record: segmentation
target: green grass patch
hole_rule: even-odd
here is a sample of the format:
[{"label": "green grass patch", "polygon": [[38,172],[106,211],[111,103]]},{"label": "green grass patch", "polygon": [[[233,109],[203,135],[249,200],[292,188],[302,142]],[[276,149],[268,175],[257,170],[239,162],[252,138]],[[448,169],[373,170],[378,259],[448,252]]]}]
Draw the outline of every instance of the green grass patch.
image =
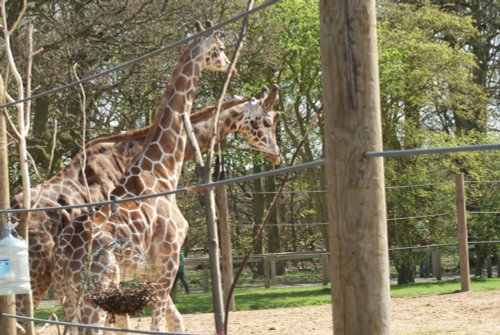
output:
[{"label": "green grass patch", "polygon": [[[450,280],[439,281],[435,280],[401,285],[391,285],[391,297],[411,297],[429,295],[449,294],[451,293],[460,292],[461,288],[460,279]],[[471,288],[473,291],[477,291],[500,290],[500,278],[492,278],[484,280],[474,279],[471,280]]]},{"label": "green grass patch", "polygon": [[[330,286],[324,286],[316,285],[314,286],[304,286],[277,288],[240,288],[235,291],[235,299],[238,310],[250,310],[308,306],[326,304],[331,302]],[[430,281],[401,285],[391,285],[391,297],[411,297],[428,295],[449,294],[460,291],[460,280],[452,280],[440,281],[430,280]],[[190,294],[177,293],[175,296],[176,306],[182,314],[198,313],[212,312],[212,306],[211,293],[207,292],[194,292]],[[500,290],[500,278],[493,278],[489,279],[481,280],[474,279],[471,283],[472,290],[477,291]],[[59,306],[52,308],[38,308],[34,316],[38,318],[47,319],[54,310],[57,313],[60,320],[62,320],[62,314]],[[149,315],[151,311],[150,307],[144,311],[143,315]]]}]

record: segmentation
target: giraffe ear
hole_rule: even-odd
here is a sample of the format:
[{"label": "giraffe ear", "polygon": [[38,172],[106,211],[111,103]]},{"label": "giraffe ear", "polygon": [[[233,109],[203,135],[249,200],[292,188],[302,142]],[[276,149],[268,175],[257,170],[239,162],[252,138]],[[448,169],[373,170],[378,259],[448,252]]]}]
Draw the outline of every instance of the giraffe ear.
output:
[{"label": "giraffe ear", "polygon": [[275,84],[274,84],[272,88],[272,90],[270,94],[265,98],[264,103],[266,110],[272,110],[273,106],[275,102],[278,97],[279,86]]},{"label": "giraffe ear", "polygon": [[200,23],[202,22],[196,21],[195,23],[195,27],[197,32],[200,32],[205,30],[202,24]]}]

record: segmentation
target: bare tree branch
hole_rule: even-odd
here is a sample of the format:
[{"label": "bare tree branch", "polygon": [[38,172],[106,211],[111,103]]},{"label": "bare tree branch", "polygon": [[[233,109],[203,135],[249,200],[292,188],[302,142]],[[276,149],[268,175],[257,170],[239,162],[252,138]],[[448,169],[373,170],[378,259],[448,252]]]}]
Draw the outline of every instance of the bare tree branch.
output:
[{"label": "bare tree branch", "polygon": [[[16,20],[9,31],[9,34],[11,34],[16,30],[22,19],[27,8],[27,0],[24,0],[23,2],[23,6],[20,11]],[[7,25],[5,22],[4,26],[7,27]]]},{"label": "bare tree branch", "polygon": [[[86,176],[85,170],[86,166],[87,159],[86,144],[86,134],[87,128],[86,130],[87,125],[86,121],[87,117],[86,112],[86,94],[82,83],[80,83],[79,86],[81,93],[81,100],[82,124],[82,151],[83,155],[81,164],[83,173],[82,173],[86,189],[90,202],[92,202],[92,197]],[[75,63],[73,67],[73,72],[75,79],[79,81],[80,79],[78,75],[76,70],[79,65]]]}]

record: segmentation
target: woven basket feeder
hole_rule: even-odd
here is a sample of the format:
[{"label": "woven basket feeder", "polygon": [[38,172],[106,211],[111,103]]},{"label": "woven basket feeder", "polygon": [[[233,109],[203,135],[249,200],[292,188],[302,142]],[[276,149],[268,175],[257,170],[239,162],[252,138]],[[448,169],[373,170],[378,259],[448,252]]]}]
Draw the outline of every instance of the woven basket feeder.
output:
[{"label": "woven basket feeder", "polygon": [[122,287],[111,287],[104,289],[94,290],[86,294],[86,296],[93,305],[102,309],[111,314],[110,322],[113,323],[115,315],[135,314],[143,310],[147,305],[156,300],[156,298],[153,294],[153,290],[151,284],[143,284],[138,286]]}]

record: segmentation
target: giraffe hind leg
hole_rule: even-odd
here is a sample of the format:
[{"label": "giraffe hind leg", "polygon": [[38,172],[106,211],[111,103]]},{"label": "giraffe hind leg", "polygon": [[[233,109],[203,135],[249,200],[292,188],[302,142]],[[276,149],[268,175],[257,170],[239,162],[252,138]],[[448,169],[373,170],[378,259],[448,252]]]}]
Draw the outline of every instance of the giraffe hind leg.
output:
[{"label": "giraffe hind leg", "polygon": [[167,302],[166,315],[166,319],[168,326],[169,331],[181,332],[185,332],[185,327],[183,318],[179,311],[177,309],[171,297],[169,295]]}]

